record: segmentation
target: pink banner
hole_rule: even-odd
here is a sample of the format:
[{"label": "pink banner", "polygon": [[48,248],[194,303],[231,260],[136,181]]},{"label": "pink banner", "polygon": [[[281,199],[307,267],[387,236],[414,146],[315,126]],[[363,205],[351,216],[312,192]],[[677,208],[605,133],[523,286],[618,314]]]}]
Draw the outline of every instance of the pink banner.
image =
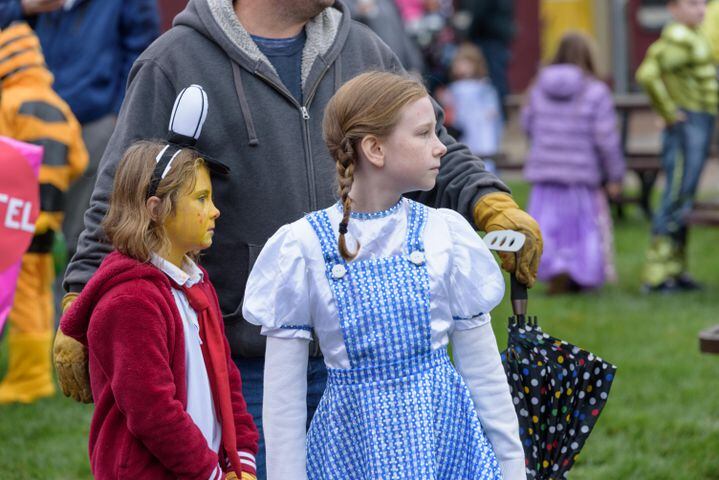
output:
[{"label": "pink banner", "polygon": [[0,136],[0,209],[0,330],[1,330],[11,309],[22,256],[32,241],[35,222],[39,213],[39,191],[38,176],[43,154],[42,147]]}]

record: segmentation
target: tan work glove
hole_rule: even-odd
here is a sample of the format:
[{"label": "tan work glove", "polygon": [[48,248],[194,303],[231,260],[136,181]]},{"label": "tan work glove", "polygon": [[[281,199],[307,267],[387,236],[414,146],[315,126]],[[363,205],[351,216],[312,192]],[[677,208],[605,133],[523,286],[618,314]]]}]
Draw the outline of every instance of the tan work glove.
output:
[{"label": "tan work glove", "polygon": [[238,478],[234,471],[233,471],[226,473],[225,480],[253,480],[257,480],[256,476],[251,474],[247,472],[242,472],[242,476],[241,479],[238,479]]},{"label": "tan work glove", "polygon": [[[58,377],[58,381],[65,396],[70,397],[79,402],[86,403],[92,403],[93,401],[89,378],[88,357],[86,349],[84,345],[72,338],[67,336],[58,328],[54,342],[53,351],[54,362]],[[77,293],[68,293],[62,299],[62,309],[63,313],[67,310],[78,295]]]},{"label": "tan work glove", "polygon": [[525,243],[519,254],[519,264],[517,267],[514,253],[498,252],[502,262],[502,268],[508,272],[514,273],[519,281],[530,288],[534,285],[543,248],[543,242],[538,223],[529,215],[520,209],[509,194],[498,192],[483,195],[474,207],[474,218],[477,228],[483,231],[488,232],[499,230],[513,230],[524,234],[526,238]]}]

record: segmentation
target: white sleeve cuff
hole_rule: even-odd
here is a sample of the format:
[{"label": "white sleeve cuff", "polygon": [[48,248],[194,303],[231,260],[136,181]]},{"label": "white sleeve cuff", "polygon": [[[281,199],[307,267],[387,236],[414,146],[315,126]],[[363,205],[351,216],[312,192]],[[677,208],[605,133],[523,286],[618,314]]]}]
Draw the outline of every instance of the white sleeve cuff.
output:
[{"label": "white sleeve cuff", "polygon": [[307,374],[309,351],[309,342],[302,338],[293,338],[289,339],[270,336],[267,340],[265,358],[263,408],[263,426],[266,449],[267,480],[306,480],[306,460]]},{"label": "white sleeve cuff", "polygon": [[312,340],[312,327],[305,325],[285,325],[280,327],[262,327],[261,334],[265,336],[283,339],[295,339]]},{"label": "white sleeve cuff", "polygon": [[506,459],[499,462],[502,474],[504,480],[526,480],[527,478],[525,463],[525,457],[514,459]]},{"label": "white sleeve cuff", "polygon": [[480,313],[474,316],[464,317],[459,317],[457,316],[453,317],[454,331],[461,331],[468,330],[479,327],[491,322],[491,317],[490,313]]}]

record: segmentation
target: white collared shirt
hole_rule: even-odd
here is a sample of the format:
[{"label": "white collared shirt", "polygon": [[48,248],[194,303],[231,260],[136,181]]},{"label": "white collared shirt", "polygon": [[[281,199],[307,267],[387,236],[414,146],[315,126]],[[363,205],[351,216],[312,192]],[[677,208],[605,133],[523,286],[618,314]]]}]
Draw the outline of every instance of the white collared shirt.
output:
[{"label": "white collared shirt", "polygon": [[[186,379],[187,385],[187,412],[201,431],[213,451],[218,452],[221,444],[221,427],[216,414],[209,380],[201,348],[200,328],[196,312],[192,308],[184,292],[172,287],[172,293],[177,307],[182,319],[185,344]],[[153,253],[150,262],[173,280],[178,285],[190,287],[202,281],[203,274],[199,267],[189,258],[185,257],[183,261],[183,268],[181,269],[159,256]]]}]

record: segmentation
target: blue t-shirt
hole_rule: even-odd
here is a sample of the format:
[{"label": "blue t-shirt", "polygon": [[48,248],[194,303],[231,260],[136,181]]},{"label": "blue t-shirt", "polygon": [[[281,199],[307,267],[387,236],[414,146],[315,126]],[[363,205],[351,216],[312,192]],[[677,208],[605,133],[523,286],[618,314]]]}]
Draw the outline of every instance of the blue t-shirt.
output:
[{"label": "blue t-shirt", "polygon": [[301,76],[302,54],[306,39],[304,28],[297,36],[283,39],[273,39],[252,35],[252,39],[257,45],[261,52],[267,57],[274,67],[283,83],[298,102],[302,103],[302,81]]}]

